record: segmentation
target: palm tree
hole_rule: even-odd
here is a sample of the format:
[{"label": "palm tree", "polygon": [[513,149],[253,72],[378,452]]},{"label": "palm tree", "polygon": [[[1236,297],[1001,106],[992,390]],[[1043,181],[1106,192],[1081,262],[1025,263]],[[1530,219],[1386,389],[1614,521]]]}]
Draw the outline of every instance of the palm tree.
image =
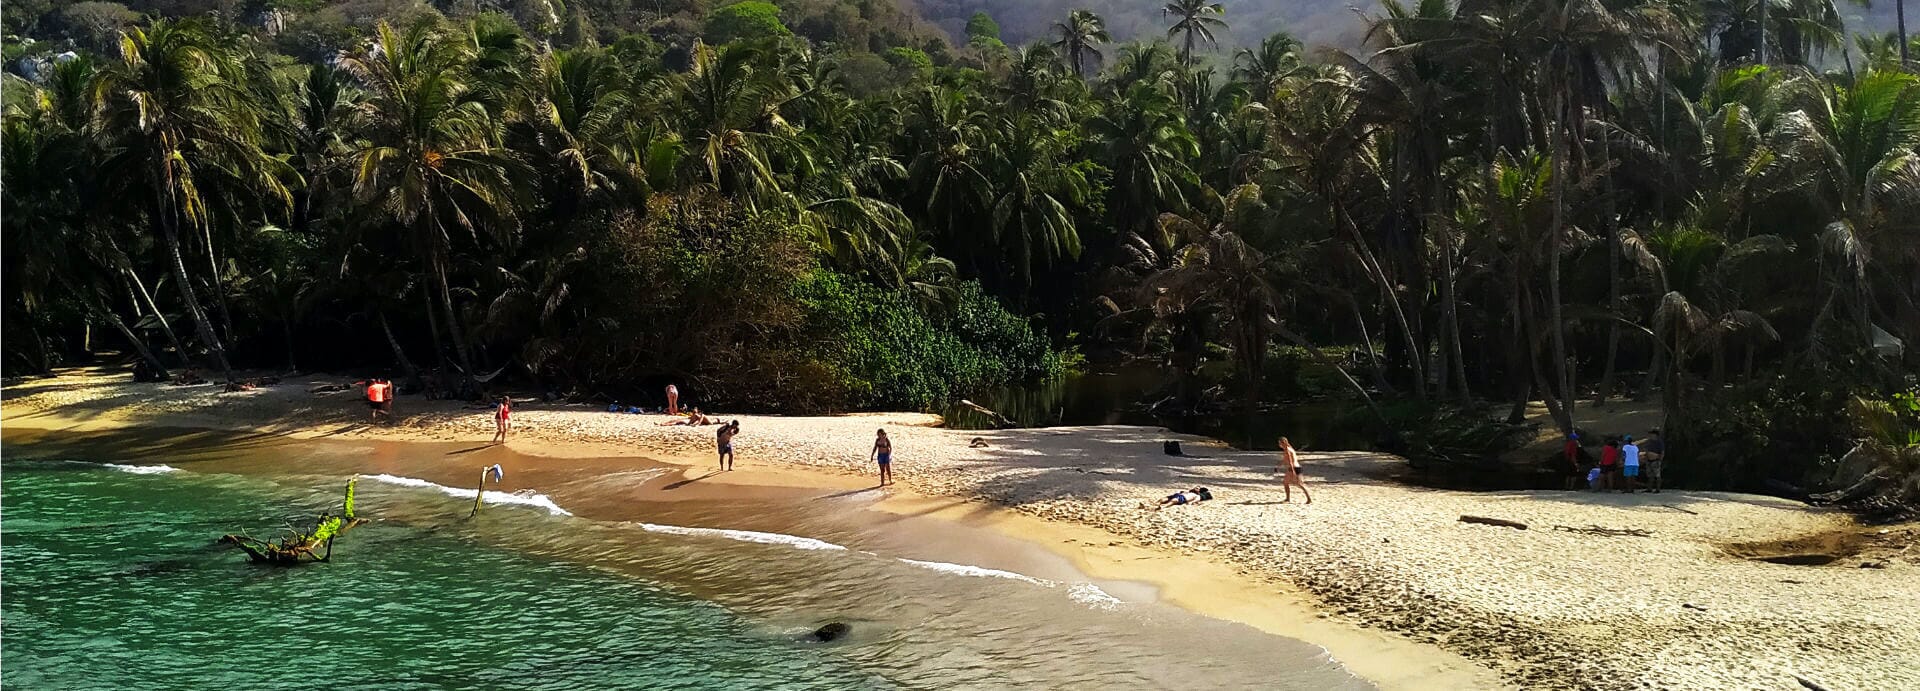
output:
[{"label": "palm tree", "polygon": [[1104,57],[1098,46],[1111,42],[1112,38],[1105,28],[1101,17],[1089,10],[1077,9],[1070,12],[1065,21],[1055,23],[1051,29],[1058,38],[1051,45],[1062,53],[1076,76],[1084,80],[1088,65],[1098,65]]},{"label": "palm tree", "polygon": [[1088,125],[1099,143],[1098,157],[1112,173],[1112,209],[1121,226],[1127,229],[1150,222],[1161,211],[1184,212],[1188,204],[1187,190],[1198,183],[1187,162],[1199,154],[1197,142],[1183,120],[1177,102],[1158,85],[1150,82],[1137,82]]},{"label": "palm tree", "polygon": [[777,198],[780,187],[774,168],[771,150],[784,145],[777,106],[789,93],[776,72],[763,72],[756,63],[763,56],[753,45],[737,44],[718,49],[696,41],[693,51],[692,67],[678,83],[680,124],[691,156],[685,159],[694,180],[741,199],[752,209],[762,200]]},{"label": "palm tree", "polygon": [[92,85],[95,125],[105,157],[100,166],[108,188],[124,199],[150,199],[151,219],[165,248],[176,287],[215,366],[231,381],[231,368],[225,348],[200,304],[183,256],[181,235],[188,231],[208,232],[217,195],[208,194],[221,189],[238,196],[250,192],[283,205],[289,202],[289,193],[277,175],[283,168],[259,148],[259,110],[244,86],[241,59],[201,20],[157,20],[147,30],[133,29],[122,37],[118,59],[102,67]]},{"label": "palm tree", "polygon": [[[913,140],[911,150],[917,152],[908,164],[908,186],[915,198],[915,211],[923,214],[924,227],[934,230],[936,237],[971,251],[976,249],[969,240],[976,227],[973,222],[984,217],[989,206],[992,190],[982,149],[985,145],[986,115],[972,108],[964,92],[932,86],[919,92],[906,117],[908,134]],[[963,254],[948,254],[965,259]]]},{"label": "palm tree", "polygon": [[540,59],[530,110],[532,138],[544,155],[543,167],[554,171],[553,181],[561,183],[557,213],[570,214],[575,206],[593,195],[621,195],[628,203],[637,204],[650,189],[647,174],[625,163],[615,151],[634,121],[625,79],[614,59],[597,49],[586,48],[556,52]]},{"label": "palm tree", "polygon": [[1193,54],[1196,43],[1202,41],[1210,46],[1216,43],[1215,30],[1227,28],[1227,24],[1220,18],[1224,10],[1220,3],[1209,3],[1204,0],[1173,0],[1162,7],[1162,16],[1175,18],[1175,22],[1167,29],[1166,36],[1171,39],[1177,34],[1183,35],[1182,64],[1190,69],[1193,65]]},{"label": "palm tree", "polygon": [[356,114],[364,143],[351,155],[355,165],[354,190],[361,201],[406,228],[410,242],[434,283],[443,322],[469,384],[475,376],[467,333],[461,328],[448,281],[457,250],[451,229],[464,230],[476,243],[485,229],[504,242],[514,214],[512,173],[520,167],[510,152],[497,147],[497,121],[476,89],[462,79],[473,57],[459,38],[442,33],[431,21],[421,20],[398,32],[382,21],[370,46],[344,60],[342,65],[368,91]]},{"label": "palm tree", "polygon": [[1066,148],[1053,132],[1039,126],[1031,115],[1002,120],[998,128],[1006,137],[995,147],[994,178],[999,184],[990,205],[992,235],[1007,253],[1021,285],[1031,285],[1035,259],[1046,266],[1062,258],[1078,258],[1082,247],[1075,225],[1074,210],[1083,205],[1091,189],[1084,170],[1067,165],[1061,160]]},{"label": "palm tree", "polygon": [[1234,55],[1232,76],[1251,85],[1254,102],[1265,104],[1273,97],[1277,83],[1307,68],[1299,53],[1303,47],[1299,41],[1288,34],[1281,32],[1264,38],[1257,48],[1243,48]]}]

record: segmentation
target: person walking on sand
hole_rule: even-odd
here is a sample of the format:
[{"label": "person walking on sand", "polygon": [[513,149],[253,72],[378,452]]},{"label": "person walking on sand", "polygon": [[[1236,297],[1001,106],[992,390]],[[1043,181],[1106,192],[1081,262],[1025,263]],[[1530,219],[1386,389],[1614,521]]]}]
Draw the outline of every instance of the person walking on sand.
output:
[{"label": "person walking on sand", "polygon": [[507,396],[501,396],[497,403],[494,418],[496,426],[496,432],[492,443],[505,443],[510,429],[511,399]]},{"label": "person walking on sand", "polygon": [[1634,443],[1631,435],[1626,435],[1621,447],[1622,469],[1625,482],[1622,491],[1626,493],[1632,493],[1637,490],[1641,459],[1640,448]]},{"label": "person walking on sand", "polygon": [[1644,466],[1642,472],[1649,487],[1649,493],[1661,493],[1665,445],[1661,429],[1650,429],[1651,438],[1642,446],[1640,455]]},{"label": "person walking on sand", "polygon": [[391,423],[392,398],[392,386],[386,379],[374,378],[369,380],[366,390],[366,396],[371,412],[371,422],[378,423],[383,417]]},{"label": "person walking on sand", "polygon": [[879,429],[870,456],[870,460],[876,460],[880,477],[880,486],[892,485],[892,475],[890,466],[892,449],[890,440],[884,429]]},{"label": "person walking on sand", "polygon": [[734,453],[732,443],[733,439],[739,430],[739,423],[737,419],[721,426],[716,433],[716,441],[721,471],[729,471],[733,469]]},{"label": "person walking on sand", "polygon": [[1283,474],[1283,489],[1287,492],[1283,503],[1291,502],[1291,487],[1298,486],[1306,497],[1306,504],[1312,504],[1312,499],[1310,493],[1299,476],[1299,464],[1296,450],[1292,447],[1288,438],[1283,436],[1279,438],[1281,458],[1275,472]]},{"label": "person walking on sand", "polygon": [[673,384],[669,383],[665,389],[665,393],[667,400],[667,413],[670,415],[677,415],[680,413],[678,405],[679,393],[677,387]]}]

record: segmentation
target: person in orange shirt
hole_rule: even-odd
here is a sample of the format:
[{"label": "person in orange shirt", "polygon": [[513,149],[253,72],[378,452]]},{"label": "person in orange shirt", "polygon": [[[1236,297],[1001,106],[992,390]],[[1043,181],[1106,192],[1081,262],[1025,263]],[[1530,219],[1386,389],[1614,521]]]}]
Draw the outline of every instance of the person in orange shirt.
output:
[{"label": "person in orange shirt", "polygon": [[383,416],[390,421],[392,406],[392,385],[388,380],[376,378],[370,380],[367,386],[366,393],[367,399],[372,415],[371,422],[379,422]]}]

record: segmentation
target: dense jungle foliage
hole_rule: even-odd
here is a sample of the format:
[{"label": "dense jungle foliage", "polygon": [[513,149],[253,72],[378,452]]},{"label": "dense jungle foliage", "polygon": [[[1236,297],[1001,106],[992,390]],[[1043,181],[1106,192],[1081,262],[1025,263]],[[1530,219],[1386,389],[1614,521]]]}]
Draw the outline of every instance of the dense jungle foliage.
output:
[{"label": "dense jungle foliage", "polygon": [[[179,4],[8,3],[4,146],[5,362],[9,375],[51,368],[90,344],[123,344],[154,373],[183,366],[428,369],[457,389],[499,376],[569,395],[644,390],[675,380],[717,405],[797,411],[933,406],[984,386],[1057,376],[1078,350],[1162,357],[1177,399],[1198,400],[1203,365],[1228,360],[1234,393],[1261,392],[1271,350],[1281,345],[1343,368],[1349,389],[1463,407],[1543,399],[1560,429],[1574,428],[1587,401],[1660,396],[1679,444],[1708,448],[1772,423],[1739,411],[1808,382],[1834,389],[1819,401],[1882,400],[1911,388],[1920,323],[1920,86],[1901,35],[1850,34],[1834,4],[1618,0],[1388,0],[1358,20],[1363,50],[1309,50],[1282,32],[1233,51],[1217,43],[1235,18],[1217,3],[1171,1],[1155,38],[1119,44],[1095,11],[1066,11],[1033,44],[1007,45],[993,16],[972,16],[961,44],[897,4],[816,0],[635,7],[529,0],[508,5],[361,0],[338,3],[179,0]],[[1831,433],[1793,448],[1786,473],[1737,468],[1744,455],[1695,476],[1734,485],[1821,472],[1856,434],[1830,423]]]}]

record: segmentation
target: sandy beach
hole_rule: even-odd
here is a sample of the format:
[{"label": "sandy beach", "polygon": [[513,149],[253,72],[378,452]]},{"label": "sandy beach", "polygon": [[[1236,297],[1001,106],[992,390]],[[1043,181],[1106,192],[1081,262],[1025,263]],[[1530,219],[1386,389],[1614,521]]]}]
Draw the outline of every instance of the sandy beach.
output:
[{"label": "sandy beach", "polygon": [[[936,417],[916,414],[862,414],[819,418],[741,416],[736,483],[813,483],[862,486],[873,476],[867,453],[876,427],[886,427],[894,441],[899,490],[881,507],[901,514],[942,516],[985,525],[1054,545],[1097,576],[1157,581],[1176,604],[1321,644],[1357,673],[1390,688],[1480,688],[1501,683],[1530,688],[1798,688],[1804,680],[1834,689],[1920,688],[1920,549],[1893,555],[1861,550],[1862,531],[1847,516],[1773,498],[1706,491],[1626,495],[1536,491],[1470,493],[1417,488],[1390,479],[1403,463],[1388,455],[1354,452],[1304,453],[1302,466],[1316,503],[1282,503],[1272,454],[1239,452],[1202,439],[1137,427],[1093,427],[974,432],[938,428]],[[7,428],[89,431],[153,427],[254,431],[298,437],[484,443],[493,433],[489,410],[402,396],[395,426],[369,427],[358,390],[310,395],[313,384],[350,382],[344,377],[305,376],[250,392],[131,383],[122,375],[77,371],[8,386],[2,412]],[[695,478],[709,465],[714,428],[661,427],[662,415],[607,414],[602,406],[517,404],[513,451],[558,459],[640,455],[685,464]],[[1197,484],[1211,488],[1217,501],[1159,511],[1142,508],[1142,502]],[[1825,565],[1790,565],[1759,560],[1805,552],[1834,557]],[[1460,523],[1461,514],[1525,522],[1529,530]],[[1887,527],[1887,544],[1911,543],[1916,527]],[[1163,439],[1180,439],[1189,455],[1174,458],[1160,453]]]}]

